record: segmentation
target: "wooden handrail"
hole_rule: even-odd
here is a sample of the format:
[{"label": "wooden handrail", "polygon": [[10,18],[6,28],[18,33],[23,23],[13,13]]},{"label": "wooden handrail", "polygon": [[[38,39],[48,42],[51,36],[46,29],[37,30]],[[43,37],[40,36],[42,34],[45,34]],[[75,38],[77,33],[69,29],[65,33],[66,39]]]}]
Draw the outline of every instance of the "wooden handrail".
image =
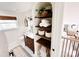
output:
[{"label": "wooden handrail", "polygon": [[14,16],[0,16],[0,20],[16,20],[16,17]]}]

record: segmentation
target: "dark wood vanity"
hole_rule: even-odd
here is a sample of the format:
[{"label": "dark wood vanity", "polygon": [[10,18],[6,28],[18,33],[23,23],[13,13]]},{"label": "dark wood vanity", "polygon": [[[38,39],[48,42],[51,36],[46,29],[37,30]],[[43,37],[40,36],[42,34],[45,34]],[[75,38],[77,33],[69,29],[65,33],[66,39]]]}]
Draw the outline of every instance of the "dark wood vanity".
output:
[{"label": "dark wood vanity", "polygon": [[34,48],[34,39],[31,38],[27,36],[24,36],[25,46],[26,46],[32,50],[34,54],[35,51]]}]

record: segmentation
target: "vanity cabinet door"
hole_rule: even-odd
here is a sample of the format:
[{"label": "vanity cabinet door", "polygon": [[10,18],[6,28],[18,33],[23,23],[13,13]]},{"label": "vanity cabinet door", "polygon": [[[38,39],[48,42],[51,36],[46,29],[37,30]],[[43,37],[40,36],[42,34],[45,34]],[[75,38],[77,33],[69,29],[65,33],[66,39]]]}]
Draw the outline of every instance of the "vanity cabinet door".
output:
[{"label": "vanity cabinet door", "polygon": [[29,47],[33,52],[34,54],[34,39],[31,38],[27,36],[25,39],[25,46]]}]

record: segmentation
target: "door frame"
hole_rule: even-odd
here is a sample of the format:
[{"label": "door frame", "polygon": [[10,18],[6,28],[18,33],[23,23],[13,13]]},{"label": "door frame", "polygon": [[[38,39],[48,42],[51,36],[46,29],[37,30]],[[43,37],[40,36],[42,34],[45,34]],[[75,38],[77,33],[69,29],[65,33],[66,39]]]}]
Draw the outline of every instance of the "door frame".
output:
[{"label": "door frame", "polygon": [[52,24],[52,33],[51,46],[51,57],[60,57],[61,53],[61,38],[62,34],[61,36],[62,32],[63,28],[62,30],[63,20],[63,15],[64,3],[62,2],[52,2],[53,13]]}]

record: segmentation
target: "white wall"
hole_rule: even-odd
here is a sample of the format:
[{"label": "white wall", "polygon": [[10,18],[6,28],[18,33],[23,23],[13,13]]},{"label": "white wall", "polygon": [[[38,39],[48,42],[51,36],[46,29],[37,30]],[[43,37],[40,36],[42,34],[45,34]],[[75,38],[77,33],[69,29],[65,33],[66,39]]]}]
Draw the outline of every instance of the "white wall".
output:
[{"label": "white wall", "polygon": [[18,29],[4,30],[5,35],[8,42],[8,48],[11,49],[19,44],[16,43],[20,41],[19,36],[20,38],[23,34],[25,29],[24,22],[24,20],[26,16],[32,16],[32,8],[29,10],[24,11],[26,12],[17,13],[19,14],[15,13],[15,14],[12,12],[10,12],[0,11],[0,15],[3,15],[6,16],[4,15],[8,16],[9,14],[9,16],[13,15],[17,17],[17,21],[18,23],[17,22],[18,28]]},{"label": "white wall", "polygon": [[[5,15],[8,16],[8,15],[10,16],[12,15],[17,17],[17,21],[18,21],[18,29],[7,30],[7,31],[4,31],[5,36],[4,39],[7,39],[2,42],[2,39],[0,39],[0,42],[2,42],[2,43],[0,43],[0,47],[3,46],[6,42],[5,41],[7,40],[7,44],[6,45],[7,45],[9,50],[18,45],[18,42],[19,42],[19,37],[22,36],[25,29],[25,27],[24,27],[24,20],[26,16],[32,16],[32,8],[30,8],[30,10],[26,10],[25,12],[20,12],[20,13],[13,13],[13,12],[9,12],[10,11],[6,12],[6,11],[0,11],[0,15],[4,15],[5,16]],[[5,51],[4,51],[5,49],[7,50],[5,46],[3,47],[4,49],[2,50],[2,48],[0,48],[1,50],[0,50],[0,54],[2,56],[4,55],[5,56],[7,53],[3,54]],[[1,38],[1,35],[0,38]],[[31,6],[32,7],[32,6]],[[5,42],[5,43],[4,42]],[[2,54],[2,55],[1,54]]]},{"label": "white wall", "polygon": [[9,50],[18,45],[19,38],[18,40],[19,36],[18,38],[18,29],[12,29],[10,30],[5,30],[4,33],[6,37],[8,44],[8,48]]},{"label": "white wall", "polygon": [[23,35],[24,30],[25,26],[24,28],[24,22],[25,16],[22,16],[18,15],[17,17],[18,25],[19,31],[18,29],[18,34],[19,36]]},{"label": "white wall", "polygon": [[31,9],[20,14],[18,14],[16,15],[18,23],[19,32],[19,36],[22,36],[26,29],[25,26],[24,21],[26,17],[28,17],[32,16],[32,7]]},{"label": "white wall", "polygon": [[[0,56],[4,56],[2,57],[6,56],[10,56],[8,54],[8,49],[12,48],[13,45],[12,44],[16,43],[17,37],[16,38],[17,32],[17,30],[11,30],[13,29],[9,30],[6,30],[0,31]],[[0,11],[0,15],[3,16],[1,15],[6,16],[15,16],[13,14],[9,14],[9,13],[4,11]]]},{"label": "white wall", "polygon": [[5,35],[3,31],[2,33],[0,30],[0,57],[8,57],[9,56],[8,49],[8,43]]},{"label": "white wall", "polygon": [[66,24],[79,24],[79,2],[69,2],[71,3],[67,2],[64,4],[64,12],[63,21],[64,19],[63,23]]},{"label": "white wall", "polygon": [[[71,2],[65,2],[64,5],[63,18],[63,23],[62,27],[63,26],[62,28],[63,30],[64,24],[75,24],[79,25],[79,2],[73,2],[75,3]],[[63,31],[62,30],[62,35],[63,35]],[[62,48],[61,44],[60,47]],[[61,42],[62,44],[62,41]]]}]

